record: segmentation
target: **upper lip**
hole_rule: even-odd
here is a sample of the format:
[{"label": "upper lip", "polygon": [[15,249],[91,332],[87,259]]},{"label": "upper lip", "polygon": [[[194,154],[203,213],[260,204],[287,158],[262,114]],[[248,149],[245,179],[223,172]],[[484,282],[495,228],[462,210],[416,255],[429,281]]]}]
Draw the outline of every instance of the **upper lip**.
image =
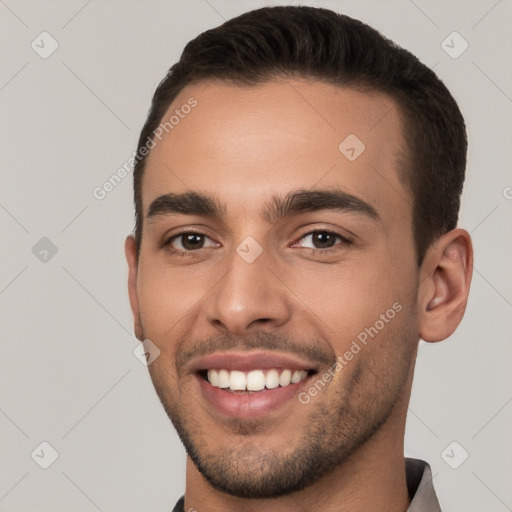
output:
[{"label": "upper lip", "polygon": [[206,356],[194,359],[190,367],[192,372],[197,372],[212,369],[220,369],[246,371],[261,369],[267,369],[278,368],[294,370],[315,370],[315,367],[309,362],[301,359],[296,356],[269,351],[250,351],[245,352],[235,351],[219,352]]}]

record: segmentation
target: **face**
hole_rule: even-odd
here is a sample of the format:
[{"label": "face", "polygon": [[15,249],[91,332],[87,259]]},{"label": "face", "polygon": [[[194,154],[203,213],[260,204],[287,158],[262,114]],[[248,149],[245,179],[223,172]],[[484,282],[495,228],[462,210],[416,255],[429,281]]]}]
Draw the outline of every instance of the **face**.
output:
[{"label": "face", "polygon": [[418,272],[413,241],[411,196],[398,171],[405,147],[398,108],[388,96],[299,80],[241,88],[228,85],[202,83],[186,87],[172,104],[164,121],[193,98],[198,103],[157,143],[148,156],[142,187],[143,233],[139,264],[132,267],[131,303],[141,339],[149,339],[161,352],[148,368],[156,391],[198,471],[215,488],[240,497],[276,497],[306,487],[334,469],[390,424],[397,426],[405,417],[403,398],[407,392],[418,339],[417,289]]}]

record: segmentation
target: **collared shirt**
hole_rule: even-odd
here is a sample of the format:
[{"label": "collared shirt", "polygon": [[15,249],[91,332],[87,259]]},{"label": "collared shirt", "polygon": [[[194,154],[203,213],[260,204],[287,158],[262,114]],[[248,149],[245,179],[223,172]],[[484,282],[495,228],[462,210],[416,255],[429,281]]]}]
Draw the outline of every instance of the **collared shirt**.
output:
[{"label": "collared shirt", "polygon": [[405,458],[406,470],[406,475],[407,485],[411,502],[407,512],[442,512],[432,482],[432,474],[429,464],[419,459]]},{"label": "collared shirt", "polygon": [[[440,506],[433,486],[431,470],[429,464],[419,459],[405,458],[406,474],[406,478],[408,490],[411,502],[407,512],[441,512]],[[182,496],[175,506],[172,512],[185,512],[184,507],[184,497]]]}]

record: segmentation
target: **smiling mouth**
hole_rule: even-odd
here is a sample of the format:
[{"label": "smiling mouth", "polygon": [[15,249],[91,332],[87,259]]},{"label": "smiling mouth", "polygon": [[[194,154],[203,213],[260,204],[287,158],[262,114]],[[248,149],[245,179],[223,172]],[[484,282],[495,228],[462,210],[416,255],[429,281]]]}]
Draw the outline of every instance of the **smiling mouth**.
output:
[{"label": "smiling mouth", "polygon": [[249,371],[230,370],[219,368],[217,369],[199,370],[198,375],[212,386],[228,392],[237,393],[255,393],[267,390],[292,386],[301,382],[311,375],[315,374],[316,370],[295,370],[284,368],[260,369],[256,369]]}]

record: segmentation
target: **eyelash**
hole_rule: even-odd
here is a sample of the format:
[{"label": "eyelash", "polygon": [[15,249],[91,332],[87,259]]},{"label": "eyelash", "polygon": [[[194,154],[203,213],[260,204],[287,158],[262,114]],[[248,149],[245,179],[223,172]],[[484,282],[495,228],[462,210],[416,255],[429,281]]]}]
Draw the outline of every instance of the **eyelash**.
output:
[{"label": "eyelash", "polygon": [[203,233],[196,231],[191,230],[187,230],[174,235],[167,239],[163,242],[162,247],[173,255],[180,257],[185,257],[201,252],[204,248],[193,250],[186,251],[174,248],[171,244],[174,240],[187,235],[200,235],[209,238],[208,236]]},{"label": "eyelash", "polygon": [[321,233],[331,235],[338,239],[343,243],[337,244],[331,247],[322,249],[323,248],[307,248],[311,253],[316,254],[329,254],[343,249],[343,246],[350,246],[353,242],[349,239],[337,232],[327,229],[316,229],[305,233],[298,238],[299,241],[304,239],[306,237],[315,233]]},{"label": "eyelash", "polygon": [[[299,241],[310,235],[317,233],[323,233],[335,236],[337,238],[343,243],[339,244],[336,244],[332,247],[321,249],[323,248],[307,248],[312,254],[328,254],[340,250],[345,246],[349,246],[354,243],[349,239],[339,233],[338,232],[326,229],[316,229],[305,233],[297,239]],[[172,255],[176,255],[180,257],[187,257],[208,248],[201,248],[194,250],[182,250],[172,247],[172,242],[180,237],[193,234],[203,236],[209,238],[208,236],[203,233],[196,231],[184,231],[174,235],[164,241],[162,247],[169,251]]]}]

